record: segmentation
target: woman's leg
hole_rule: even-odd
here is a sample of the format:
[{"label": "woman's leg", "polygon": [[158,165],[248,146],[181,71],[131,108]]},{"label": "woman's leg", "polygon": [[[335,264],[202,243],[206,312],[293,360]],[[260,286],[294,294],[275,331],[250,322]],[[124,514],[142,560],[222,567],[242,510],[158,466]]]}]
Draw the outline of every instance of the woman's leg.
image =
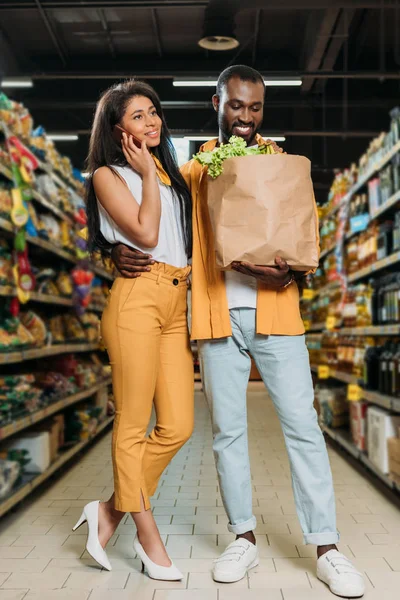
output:
[{"label": "woman's leg", "polygon": [[158,301],[160,300],[154,280],[142,278],[133,281],[118,278],[113,286],[109,303],[103,315],[102,324],[102,333],[108,352],[112,369],[114,398],[116,407],[112,445],[115,492],[111,498],[100,506],[99,532],[100,542],[104,547],[126,512],[138,512],[150,506],[145,482],[142,462],[146,444],[146,432],[150,419],[157,378],[161,332]]},{"label": "woman's leg", "polygon": [[[175,455],[190,437],[193,430],[194,408],[194,383],[193,360],[188,334],[186,314],[186,288],[173,289],[174,311],[163,329],[160,342],[160,359],[154,400],[156,415],[156,424],[148,439],[143,459],[143,466],[148,494],[152,496],[156,490],[160,476]],[[168,567],[170,563],[152,514],[150,510],[140,514],[132,514],[138,530],[138,537],[146,552],[155,563]]]}]

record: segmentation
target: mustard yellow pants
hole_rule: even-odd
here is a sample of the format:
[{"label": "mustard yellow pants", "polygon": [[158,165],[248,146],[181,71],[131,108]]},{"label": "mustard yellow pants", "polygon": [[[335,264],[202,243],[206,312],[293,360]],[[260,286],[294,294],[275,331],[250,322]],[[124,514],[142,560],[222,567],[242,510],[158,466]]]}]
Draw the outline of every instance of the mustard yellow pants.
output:
[{"label": "mustard yellow pants", "polygon": [[[101,321],[102,336],[108,352],[111,366],[116,410],[113,433],[112,447],[116,509],[125,512],[140,512],[142,495],[146,510],[150,508],[149,498],[155,493],[160,476],[176,453],[190,437],[193,429],[194,407],[194,385],[193,362],[187,326],[187,283],[190,267],[179,269],[163,263],[156,263],[151,270],[134,279],[117,278],[112,287],[109,300]],[[147,438],[146,433],[150,421],[153,402],[156,414],[156,426]]]}]

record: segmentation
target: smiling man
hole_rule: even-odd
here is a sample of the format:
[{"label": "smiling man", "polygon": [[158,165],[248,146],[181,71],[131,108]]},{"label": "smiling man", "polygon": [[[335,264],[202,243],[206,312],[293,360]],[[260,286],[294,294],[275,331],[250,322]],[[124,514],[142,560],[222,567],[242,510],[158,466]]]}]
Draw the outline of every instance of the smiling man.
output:
[{"label": "smiling man", "polygon": [[[317,575],[336,595],[357,598],[365,593],[363,577],[336,547],[338,538],[332,477],[325,443],[313,405],[314,395],[303,325],[299,308],[299,294],[295,276],[280,257],[276,257],[276,267],[266,267],[240,263],[234,264],[232,271],[224,273],[216,269],[213,237],[207,205],[207,169],[193,159],[181,169],[191,191],[193,203],[192,316],[192,339],[198,340],[204,390],[212,416],[215,457],[223,503],[229,519],[228,529],[237,537],[214,563],[213,576],[217,582],[233,582],[241,579],[260,562],[255,536],[256,520],[252,510],[252,483],[248,449],[246,396],[252,356],[274,404],[282,426],[291,467],[293,488],[297,512],[306,544],[317,545]],[[250,145],[267,143],[271,153],[282,151],[272,142],[263,140],[258,134],[263,120],[265,88],[261,74],[247,66],[233,66],[223,72],[219,78],[213,104],[218,116],[219,138],[204,144],[202,150],[212,150],[220,143],[227,142],[232,135],[240,136]],[[113,249],[112,258],[122,275],[133,278],[147,269],[152,259],[147,255],[139,256],[125,247],[119,246]]]}]

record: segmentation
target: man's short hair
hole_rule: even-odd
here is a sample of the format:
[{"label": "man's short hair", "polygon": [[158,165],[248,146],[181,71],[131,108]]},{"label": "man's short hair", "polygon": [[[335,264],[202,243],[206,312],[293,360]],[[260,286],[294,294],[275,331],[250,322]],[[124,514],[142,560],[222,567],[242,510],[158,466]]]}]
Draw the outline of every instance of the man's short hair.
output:
[{"label": "man's short hair", "polygon": [[265,85],[263,76],[257,71],[251,67],[244,65],[233,65],[224,70],[220,75],[217,82],[216,92],[217,96],[221,96],[223,89],[232,78],[238,78],[242,81],[249,81],[253,83],[261,83],[265,90]]}]

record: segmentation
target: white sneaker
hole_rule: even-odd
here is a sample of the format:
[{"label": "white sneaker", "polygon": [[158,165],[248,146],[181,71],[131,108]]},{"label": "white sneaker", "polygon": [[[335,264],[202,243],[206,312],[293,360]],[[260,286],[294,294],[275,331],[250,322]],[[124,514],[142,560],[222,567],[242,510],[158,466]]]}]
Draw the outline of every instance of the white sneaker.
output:
[{"label": "white sneaker", "polygon": [[213,578],[216,582],[229,583],[239,581],[245,577],[249,569],[256,567],[259,563],[259,558],[257,546],[243,538],[239,538],[230,544],[219,558],[214,561],[213,574]]},{"label": "white sneaker", "polygon": [[317,562],[317,577],[322,581],[328,585],[332,593],[338,596],[349,598],[353,598],[362,597],[365,592],[365,585],[363,575],[357,571],[350,561],[342,554],[336,550],[330,550],[319,558]]}]

